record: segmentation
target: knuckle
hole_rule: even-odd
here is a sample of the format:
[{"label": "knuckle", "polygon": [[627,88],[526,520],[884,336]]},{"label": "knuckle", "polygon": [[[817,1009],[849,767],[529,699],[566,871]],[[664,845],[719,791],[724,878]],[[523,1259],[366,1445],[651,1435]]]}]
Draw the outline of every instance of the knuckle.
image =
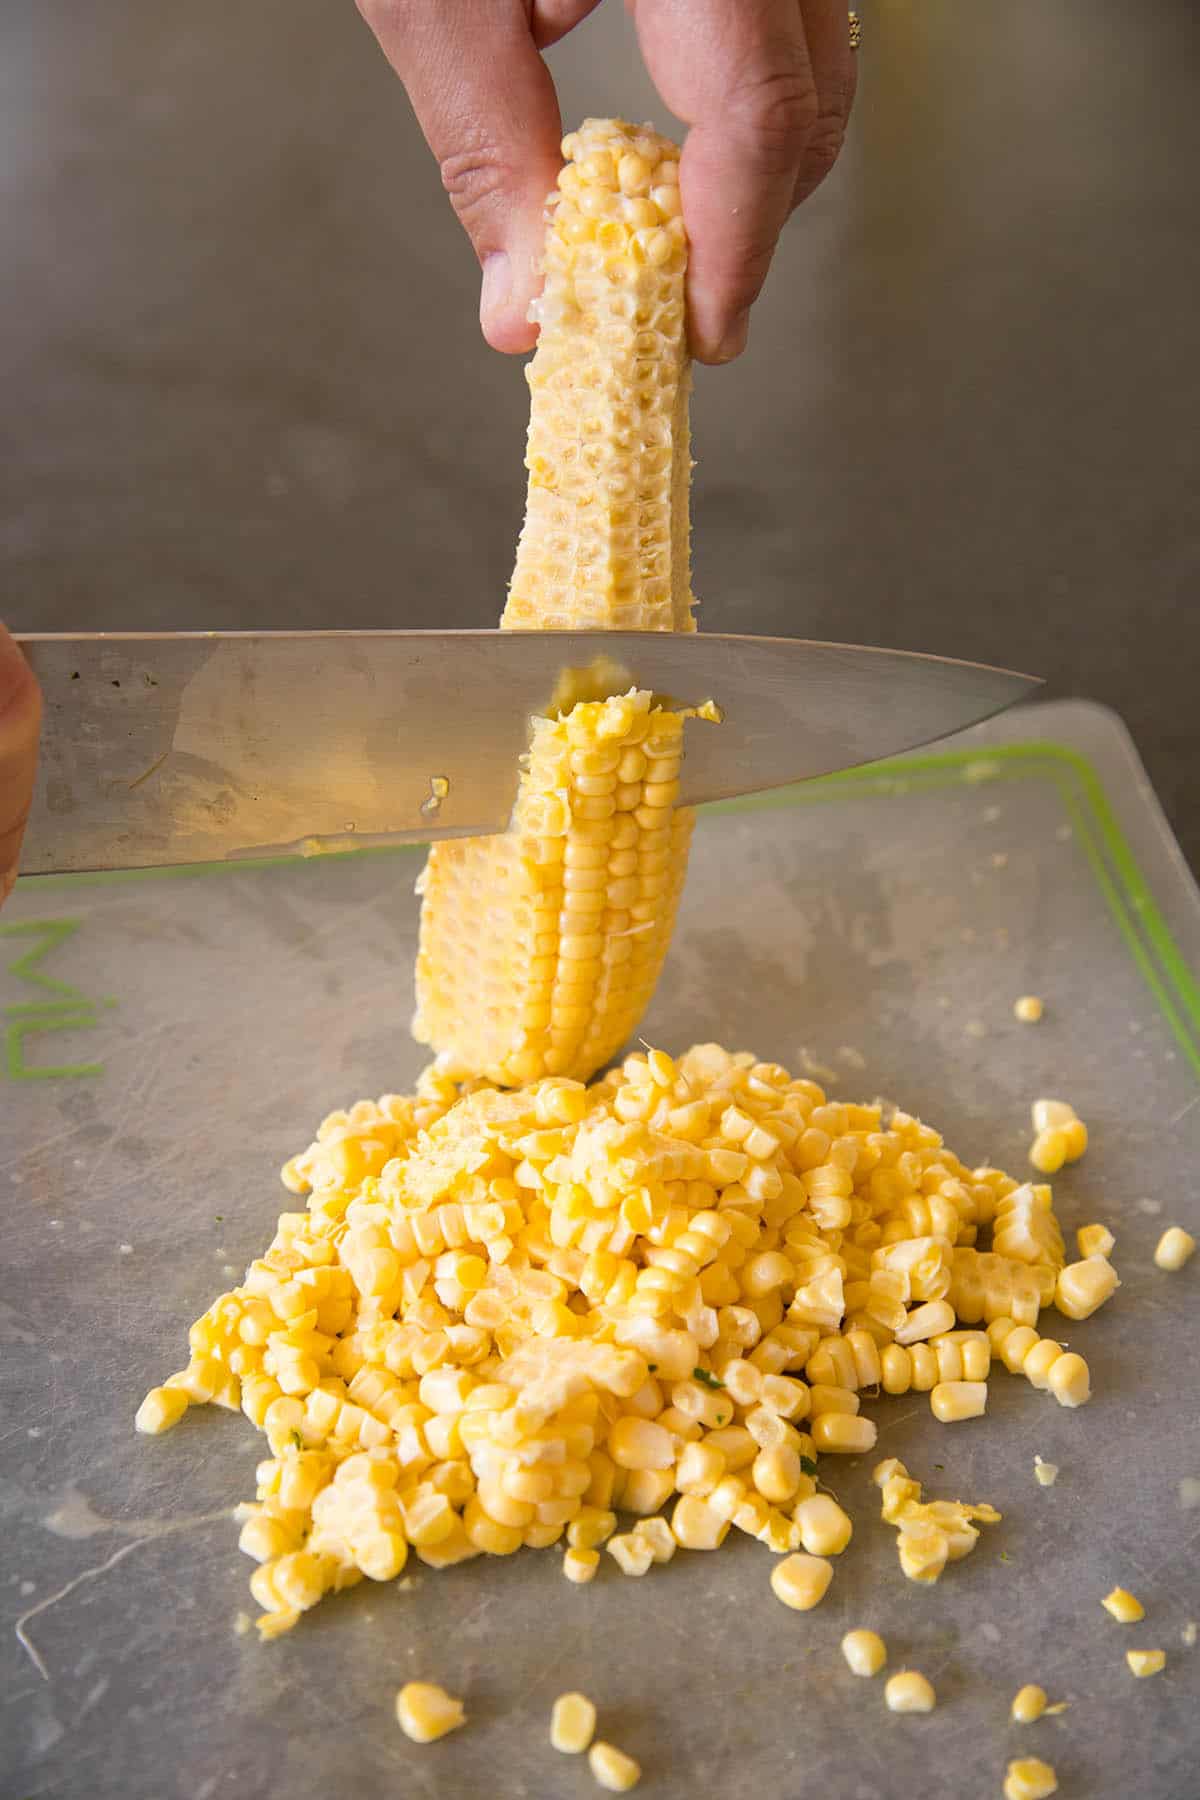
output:
[{"label": "knuckle", "polygon": [[817,94],[811,76],[806,69],[793,65],[779,67],[744,82],[738,103],[739,109],[765,149],[786,158],[799,150],[817,123],[819,110]]},{"label": "knuckle", "polygon": [[840,116],[831,115],[819,120],[806,144],[804,154],[804,165],[807,172],[821,180],[833,167],[841,153],[845,136],[845,122]]},{"label": "knuckle", "polygon": [[481,139],[441,156],[439,164],[443,186],[459,218],[465,223],[487,210],[512,187],[512,171],[507,160],[494,145]]}]

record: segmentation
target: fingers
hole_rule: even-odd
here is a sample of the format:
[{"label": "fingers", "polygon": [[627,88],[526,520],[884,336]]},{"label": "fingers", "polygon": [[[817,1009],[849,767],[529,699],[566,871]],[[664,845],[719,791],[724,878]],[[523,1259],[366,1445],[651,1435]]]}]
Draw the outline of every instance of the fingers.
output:
[{"label": "fingers", "polygon": [[690,126],[680,168],[681,197],[690,240],[689,279],[690,332],[693,352],[703,361],[724,362],[739,354],[746,341],[749,310],[763,284],[780,231],[789,214],[821,110],[799,0],[629,0],[648,71],[666,105]]},{"label": "fingers", "polygon": [[[536,334],[525,315],[539,286],[544,204],[560,169],[561,122],[552,80],[531,36],[530,9],[518,0],[361,0],[359,7],[406,88],[421,128],[440,166],[443,182],[483,268],[480,315],[485,338],[497,349],[516,353],[531,348]],[[587,11],[567,0],[548,0],[537,9],[542,30],[566,29]]]},{"label": "fingers", "polygon": [[793,198],[795,208],[819,186],[835,163],[842,147],[856,84],[857,61],[850,47],[849,10],[844,0],[801,0],[806,38],[818,101],[818,118],[805,146]]},{"label": "fingers", "polygon": [[7,896],[16,878],[21,839],[32,798],[41,712],[40,694],[35,679],[18,646],[0,624],[0,905]]}]

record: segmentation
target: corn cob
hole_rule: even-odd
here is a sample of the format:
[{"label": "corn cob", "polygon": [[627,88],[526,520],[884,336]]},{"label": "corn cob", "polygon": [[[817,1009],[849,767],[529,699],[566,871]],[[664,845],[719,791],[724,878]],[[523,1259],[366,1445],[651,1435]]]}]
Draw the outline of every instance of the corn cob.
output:
[{"label": "corn cob", "polygon": [[[665,956],[685,872],[692,814],[676,807],[684,715],[655,706],[648,692],[581,701],[534,723],[511,827],[503,837],[435,844],[417,889],[423,896],[414,1036],[438,1050],[442,1069],[514,1086],[554,1074],[586,1079],[623,1045],[646,1007]],[[677,149],[651,131],[611,121],[590,121],[563,142],[566,161],[548,211],[539,343],[527,373],[531,389],[526,513],[502,626],[510,629],[693,630],[689,561],[689,378],[684,321],[686,246],[679,206]]]}]

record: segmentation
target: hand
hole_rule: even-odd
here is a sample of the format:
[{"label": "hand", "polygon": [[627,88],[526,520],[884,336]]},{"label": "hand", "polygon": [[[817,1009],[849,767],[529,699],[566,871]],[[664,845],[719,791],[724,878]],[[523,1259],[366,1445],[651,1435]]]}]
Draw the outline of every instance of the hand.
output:
[{"label": "hand", "polygon": [[[728,362],[745,348],[750,308],[762,287],[780,231],[791,211],[819,185],[840,151],[855,84],[846,0],[627,0],[647,68],[665,104],[690,127],[681,161],[680,186],[689,239],[689,324],[693,351],[703,362]],[[488,343],[509,353],[529,350],[537,334],[525,315],[539,284],[543,205],[560,169],[561,122],[553,82],[539,51],[557,41],[593,11],[599,0],[358,0],[359,7],[405,86],[455,209],[483,266],[480,320]]]},{"label": "hand", "polygon": [[37,683],[21,651],[4,627],[0,624],[0,905],[7,898],[16,879],[18,854],[32,796],[41,713],[41,701]]}]

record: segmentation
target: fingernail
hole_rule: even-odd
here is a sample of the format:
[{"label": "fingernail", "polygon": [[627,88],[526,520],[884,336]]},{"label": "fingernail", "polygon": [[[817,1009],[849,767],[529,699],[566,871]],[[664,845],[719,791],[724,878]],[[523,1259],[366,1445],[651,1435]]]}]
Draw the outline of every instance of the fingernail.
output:
[{"label": "fingernail", "polygon": [[714,361],[720,363],[732,361],[745,350],[748,338],[750,312],[746,310],[737,315],[718,344]]},{"label": "fingernail", "polygon": [[505,307],[509,299],[512,285],[510,260],[507,252],[499,251],[488,254],[484,260],[480,299],[480,319],[486,336],[488,326]]}]

